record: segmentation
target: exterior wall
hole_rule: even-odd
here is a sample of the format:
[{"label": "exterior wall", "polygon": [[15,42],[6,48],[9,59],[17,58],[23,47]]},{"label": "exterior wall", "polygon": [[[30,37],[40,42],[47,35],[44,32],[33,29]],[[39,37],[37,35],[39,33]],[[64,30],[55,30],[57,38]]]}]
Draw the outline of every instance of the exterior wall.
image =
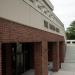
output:
[{"label": "exterior wall", "polygon": [[[38,53],[36,57],[36,59],[39,59],[34,61],[37,62],[38,62],[35,66],[36,70],[35,68],[36,71],[35,72],[36,75],[38,74],[39,75],[48,75],[48,65],[47,67],[48,64],[47,59],[48,61],[47,57],[48,58],[47,52],[48,54],[47,47],[47,42],[56,42],[56,43],[60,41],[60,42],[63,41],[64,41],[64,36],[57,35],[52,33],[48,32],[38,29],[30,27],[17,23],[11,21],[1,18],[0,19],[0,31],[1,35],[0,33],[1,38],[0,36],[0,42],[3,43],[9,43],[20,42],[24,43],[22,42],[42,42],[41,46],[40,44],[40,49],[36,48],[41,51],[38,52],[42,51],[41,52],[39,57],[39,53],[37,52]],[[54,61],[54,66],[53,70],[56,71],[58,71],[59,67],[59,63],[60,65],[59,60],[59,59],[58,55],[59,57],[58,44],[54,44],[53,48],[54,46],[54,54],[53,58],[54,56],[53,63]],[[9,68],[11,71],[11,67],[8,67],[7,70],[7,72]],[[9,56],[8,59],[9,59],[11,58]],[[7,50],[9,47],[8,45]],[[10,63],[12,62],[9,60]],[[57,55],[55,56],[55,53]],[[58,58],[54,58],[56,57],[57,57]],[[10,75],[10,71],[9,74]]]},{"label": "exterior wall", "polygon": [[[31,4],[33,3],[31,3],[27,0],[0,0],[0,75],[2,75],[2,67],[3,69],[5,65],[6,67],[6,72],[4,74],[6,73],[6,75],[12,75],[12,68],[11,64],[12,64],[11,60],[12,56],[11,48],[10,44],[6,44],[4,48],[5,48],[6,52],[6,54],[7,54],[5,58],[8,60],[4,62],[7,63],[3,66],[1,66],[3,62],[2,63],[3,59],[1,62],[2,55],[1,57],[1,43],[12,43],[16,42],[16,43],[20,42],[24,43],[23,42],[42,42],[38,44],[36,43],[35,44],[35,48],[34,46],[35,50],[35,75],[48,75],[48,54],[47,43],[50,42],[55,42],[57,43],[53,45],[53,65],[54,63],[53,68],[54,71],[58,71],[60,63],[59,62],[60,58],[59,60],[59,46],[58,42],[64,41],[65,35],[64,31],[64,27],[62,23],[60,21],[55,15],[52,10],[53,10],[53,6],[50,3],[49,0],[39,0],[40,3],[44,5],[49,12],[48,14],[43,13],[42,11],[38,9],[36,5],[38,4],[36,3]],[[49,24],[53,25],[59,29],[60,29],[60,32],[53,31],[49,28]],[[45,19],[48,23],[48,28],[45,28],[44,25],[44,21]],[[50,4],[51,10],[45,3],[41,2],[43,1],[45,1],[49,4],[48,5]],[[51,15],[50,17],[48,16]],[[51,55],[52,57],[52,54]]]},{"label": "exterior wall", "polygon": [[58,71],[60,67],[60,63],[59,52],[59,42],[55,42],[53,45],[53,71]]},{"label": "exterior wall", "polygon": [[59,50],[60,56],[59,54],[60,60],[60,62],[63,63],[64,61],[66,51],[65,48],[65,42],[59,42]]},{"label": "exterior wall", "polygon": [[[42,10],[41,12],[37,7],[35,3],[34,5],[27,0],[28,1],[18,0],[8,0],[4,1],[6,0],[1,0],[0,3],[0,17],[5,18],[9,20],[11,20],[25,25],[36,28],[49,32],[50,32],[60,35],[64,36],[65,35],[64,32],[64,28],[62,23],[58,23],[60,22],[57,20],[56,20],[54,15],[52,11],[43,3],[42,2],[41,0],[40,1],[49,11],[49,12],[52,17],[49,17],[50,16],[43,13],[42,14]],[[54,31],[52,31],[52,30],[48,28],[48,29],[44,27],[44,20],[48,21],[51,25],[53,25],[58,28],[60,29],[60,33],[58,33]],[[52,18],[53,16],[54,17],[55,18],[53,18]]]},{"label": "exterior wall", "polygon": [[35,57],[35,75],[48,75],[48,56],[47,52],[48,54],[47,46],[47,42],[43,41],[45,42],[39,43],[35,43],[35,47],[34,45],[35,49],[35,53],[34,51]]},{"label": "exterior wall", "polygon": [[1,46],[1,42],[0,44],[0,75],[2,75],[2,53]]},{"label": "exterior wall", "polygon": [[64,41],[64,36],[62,36],[50,33],[44,31],[34,28],[22,25],[23,24],[20,24],[10,21],[4,19],[0,19],[0,34],[1,32],[0,37],[1,35],[0,41],[3,42],[25,42],[23,41],[28,42],[29,41],[30,42],[43,41],[43,40],[50,41]]}]

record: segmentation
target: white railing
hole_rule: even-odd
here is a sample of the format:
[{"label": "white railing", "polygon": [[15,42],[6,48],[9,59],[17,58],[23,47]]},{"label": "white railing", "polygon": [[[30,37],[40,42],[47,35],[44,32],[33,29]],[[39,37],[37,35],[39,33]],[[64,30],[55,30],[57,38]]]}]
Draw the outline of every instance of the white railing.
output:
[{"label": "white railing", "polygon": [[75,40],[66,40],[66,43],[69,44],[75,44]]}]

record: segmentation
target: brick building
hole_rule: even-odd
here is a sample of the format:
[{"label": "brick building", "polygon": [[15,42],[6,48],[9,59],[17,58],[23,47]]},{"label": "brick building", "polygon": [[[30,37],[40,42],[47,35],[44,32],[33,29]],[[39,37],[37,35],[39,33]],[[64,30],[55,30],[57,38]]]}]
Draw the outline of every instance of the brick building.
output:
[{"label": "brick building", "polygon": [[63,24],[53,12],[54,7],[53,6],[49,0],[0,0],[0,75],[21,75],[25,72],[31,69],[34,69],[35,71],[35,75],[48,75],[48,62],[52,62],[53,64],[52,71],[58,71],[61,66],[61,62],[62,64],[64,62],[65,48],[65,33],[64,26]]}]

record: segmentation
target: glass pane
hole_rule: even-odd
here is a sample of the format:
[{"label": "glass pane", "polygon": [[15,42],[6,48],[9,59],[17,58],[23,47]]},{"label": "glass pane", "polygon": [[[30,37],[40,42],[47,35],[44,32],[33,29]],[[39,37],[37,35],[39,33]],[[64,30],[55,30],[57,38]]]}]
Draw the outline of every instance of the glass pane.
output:
[{"label": "glass pane", "polygon": [[44,20],[44,27],[48,28],[48,22]]},{"label": "glass pane", "polygon": [[21,54],[21,64],[23,67],[23,54]]},{"label": "glass pane", "polygon": [[22,44],[18,43],[17,46],[17,53],[21,53],[22,51]]},{"label": "glass pane", "polygon": [[17,55],[17,59],[16,64],[18,67],[20,64],[20,55]]}]

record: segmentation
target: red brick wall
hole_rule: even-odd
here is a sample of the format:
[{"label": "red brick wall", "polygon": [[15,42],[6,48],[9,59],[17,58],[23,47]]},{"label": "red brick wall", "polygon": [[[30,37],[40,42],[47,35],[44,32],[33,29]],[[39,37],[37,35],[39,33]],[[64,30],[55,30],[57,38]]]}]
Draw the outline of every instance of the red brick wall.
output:
[{"label": "red brick wall", "polygon": [[[37,70],[36,74],[37,72],[38,74],[39,75],[48,75],[48,71],[47,73],[48,69],[48,64],[47,59],[48,61],[47,57],[48,59],[48,54],[47,49],[48,51],[47,47],[47,45],[48,47],[47,42],[51,42],[64,41],[64,37],[59,35],[58,35],[48,32],[34,28],[30,27],[20,24],[10,21],[0,18],[0,41],[5,43],[6,41],[6,43],[21,42],[42,42],[47,41],[44,43],[42,43],[40,51],[42,51],[42,53],[38,53],[37,51],[37,56],[40,56],[35,58],[40,60],[37,60],[37,62],[39,62],[36,64],[38,67],[35,66],[36,69],[39,69],[41,70]],[[59,64],[55,64],[57,63],[53,64],[55,65],[55,69]],[[38,48],[35,50],[40,50]],[[40,63],[43,65],[37,64],[39,63]],[[41,55],[42,58],[40,58]],[[54,62],[56,61],[55,59]],[[56,55],[55,57],[57,57]],[[9,62],[11,62],[10,60]],[[58,63],[58,61],[56,62]],[[39,65],[41,66],[38,66]]]},{"label": "red brick wall", "polygon": [[2,60],[1,62],[2,58],[1,55],[2,57],[1,46],[1,42],[0,45],[0,75],[2,75]]},{"label": "red brick wall", "polygon": [[30,27],[20,24],[10,21],[4,19],[0,19],[0,41],[5,42],[27,42],[25,41],[30,42],[37,42],[45,40],[46,41],[64,41],[64,37],[62,36],[58,36],[60,35],[53,34],[49,32],[44,31],[34,28]]},{"label": "red brick wall", "polygon": [[35,48],[34,52],[35,58],[34,57],[35,61],[35,75],[48,75],[48,55],[47,42],[44,42],[40,43],[36,43],[34,47]]},{"label": "red brick wall", "polygon": [[43,74],[41,75],[48,75],[48,46],[46,41],[43,41],[42,44],[42,62],[43,66],[42,64],[42,70]]},{"label": "red brick wall", "polygon": [[41,43],[35,43],[34,48],[34,65],[35,71],[35,75],[42,75],[42,64],[41,66],[42,62],[42,48]]},{"label": "red brick wall", "polygon": [[63,63],[64,62],[65,54],[65,42],[61,42],[60,41],[59,46],[60,58],[60,62]]},{"label": "red brick wall", "polygon": [[59,42],[57,42],[53,44],[53,71],[58,71],[60,67],[60,63],[59,52]]}]

